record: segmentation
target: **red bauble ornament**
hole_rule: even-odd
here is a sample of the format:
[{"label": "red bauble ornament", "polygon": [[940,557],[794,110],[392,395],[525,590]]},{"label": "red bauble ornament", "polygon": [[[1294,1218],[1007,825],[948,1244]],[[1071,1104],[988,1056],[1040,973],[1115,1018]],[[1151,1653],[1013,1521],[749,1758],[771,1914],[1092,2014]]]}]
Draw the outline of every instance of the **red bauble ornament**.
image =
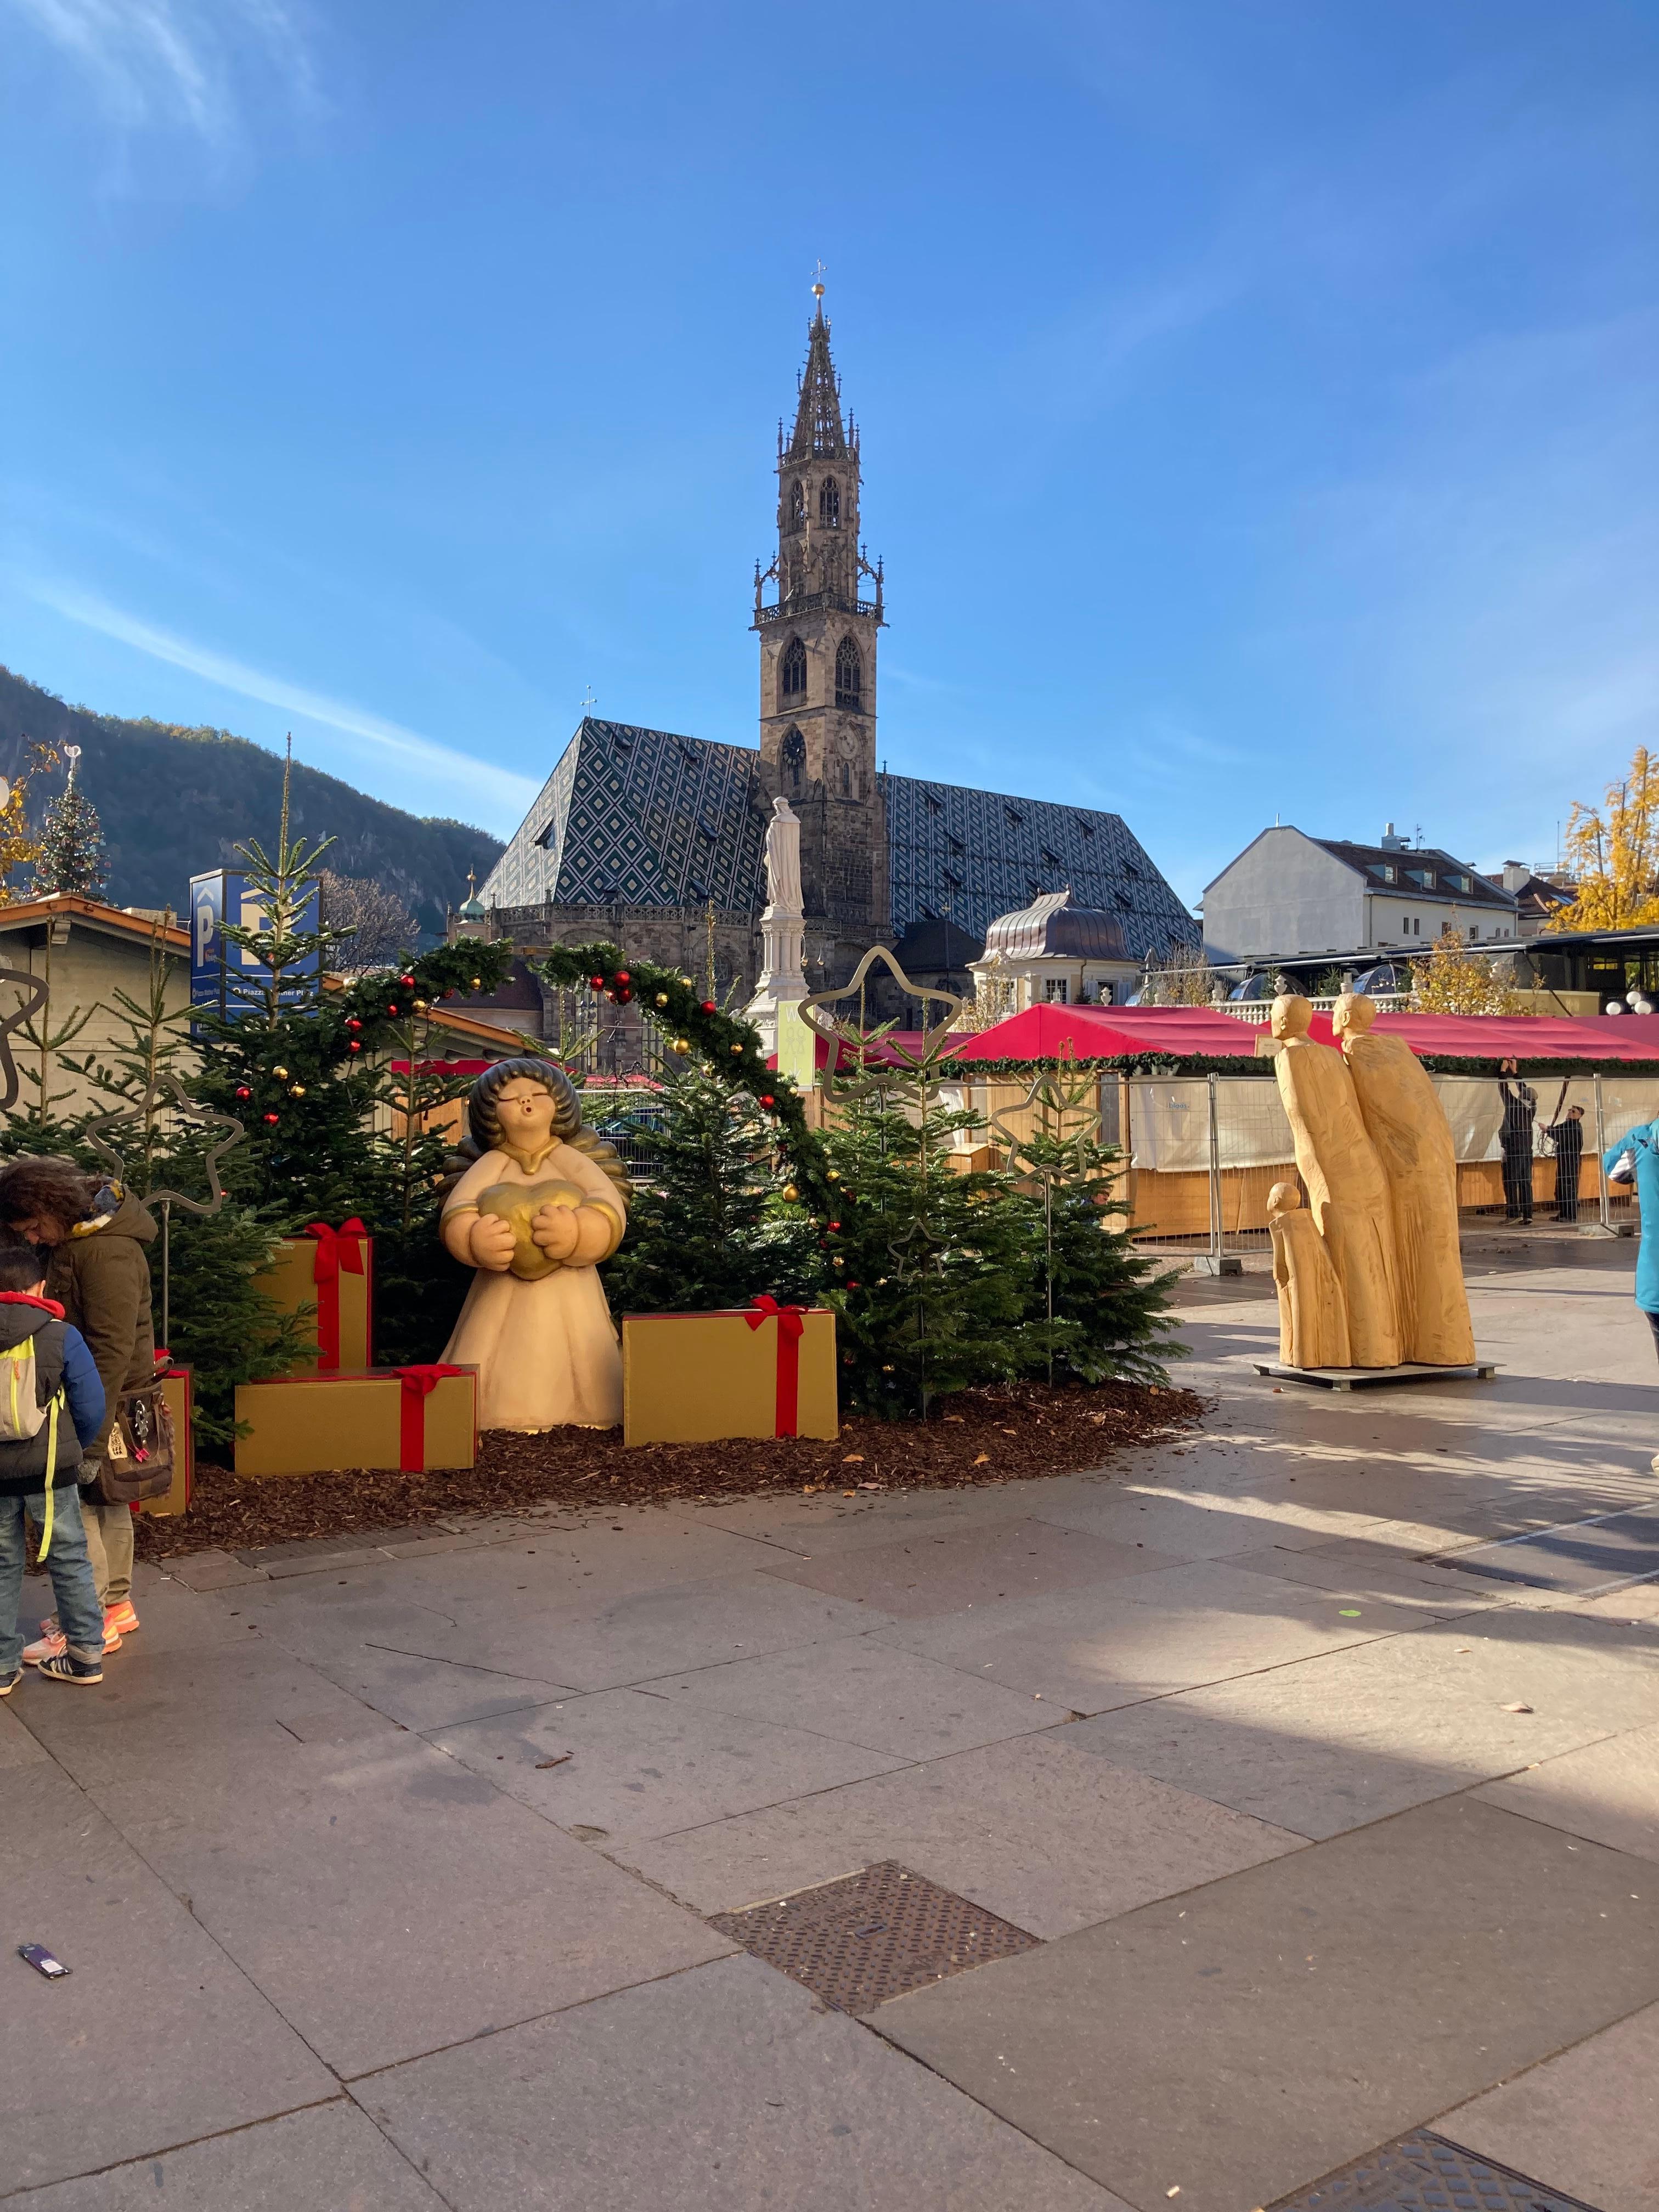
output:
[{"label": "red bauble ornament", "polygon": [[275,1125],[278,1121],[278,1116],[275,1112],[264,1114],[263,1119],[266,1123]]},{"label": "red bauble ornament", "polygon": [[625,969],[617,970],[614,980],[619,985],[628,985],[631,981],[630,972]]},{"label": "red bauble ornament", "polygon": [[412,975],[405,975],[401,976],[399,980],[402,986],[406,989],[411,990],[415,988],[416,979]]},{"label": "red bauble ornament", "polygon": [[355,1032],[360,1030],[362,1025],[361,1020],[355,1018],[348,1018],[345,1024],[348,1030]]},{"label": "red bauble ornament", "polygon": [[775,1097],[772,1095],[767,1094],[761,1097],[759,1102],[763,1108],[770,1109],[775,1105]]},{"label": "red bauble ornament", "polygon": [[360,1042],[351,1041],[348,1046],[349,1052],[352,1054],[359,1054],[362,1048]]},{"label": "red bauble ornament", "polygon": [[623,1004],[631,1003],[633,996],[631,990],[626,988],[621,988],[614,994],[617,1002]]},{"label": "red bauble ornament", "polygon": [[716,1003],[711,1000],[706,1000],[701,1003],[701,1009],[704,1013],[710,1014],[715,1013],[718,1010]]},{"label": "red bauble ornament", "polygon": [[393,1004],[388,1006],[386,1011],[389,1016],[396,1016],[398,1012],[397,1005]]},{"label": "red bauble ornament", "polygon": [[600,975],[589,978],[591,988],[597,992],[605,989],[605,978]]},{"label": "red bauble ornament", "polygon": [[245,1086],[236,1088],[235,1096],[240,1100],[246,1100],[252,1097],[252,1090]]},{"label": "red bauble ornament", "polygon": [[840,1220],[830,1220],[827,1225],[830,1231],[838,1231],[842,1225]]},{"label": "red bauble ornament", "polygon": [[858,1282],[849,1280],[842,1286],[848,1291],[857,1291],[860,1286]]}]

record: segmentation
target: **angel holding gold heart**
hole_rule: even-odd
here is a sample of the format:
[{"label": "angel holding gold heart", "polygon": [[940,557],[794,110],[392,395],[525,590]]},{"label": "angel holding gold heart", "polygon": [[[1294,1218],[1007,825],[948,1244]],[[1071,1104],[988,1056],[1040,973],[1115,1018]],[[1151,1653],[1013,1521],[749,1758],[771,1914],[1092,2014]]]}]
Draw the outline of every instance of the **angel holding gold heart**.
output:
[{"label": "angel holding gold heart", "polygon": [[596,1269],[619,1245],[624,1231],[631,1186],[616,1149],[582,1124],[580,1096],[566,1073],[549,1061],[521,1056],[497,1062],[471,1088],[460,1153],[467,1164],[447,1197],[440,1226],[444,1244],[453,1258],[477,1270],[442,1360],[478,1367],[479,1426],[533,1432],[560,1425],[614,1426],[623,1419],[622,1365],[617,1333]]}]

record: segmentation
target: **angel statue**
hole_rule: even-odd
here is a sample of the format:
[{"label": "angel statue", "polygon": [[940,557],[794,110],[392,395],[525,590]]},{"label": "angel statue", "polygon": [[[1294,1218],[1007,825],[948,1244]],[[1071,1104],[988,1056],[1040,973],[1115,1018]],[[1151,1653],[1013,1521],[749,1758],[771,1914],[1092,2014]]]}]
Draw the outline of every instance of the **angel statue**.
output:
[{"label": "angel statue", "polygon": [[615,1148],[583,1126],[579,1094],[564,1071],[541,1059],[518,1057],[498,1061],[477,1079],[470,1095],[461,1158],[466,1164],[443,1205],[440,1233],[451,1255],[477,1270],[442,1360],[478,1367],[480,1427],[536,1433],[557,1425],[615,1426],[623,1418],[623,1383],[619,1338],[596,1269],[622,1242],[631,1191],[625,1168]]}]

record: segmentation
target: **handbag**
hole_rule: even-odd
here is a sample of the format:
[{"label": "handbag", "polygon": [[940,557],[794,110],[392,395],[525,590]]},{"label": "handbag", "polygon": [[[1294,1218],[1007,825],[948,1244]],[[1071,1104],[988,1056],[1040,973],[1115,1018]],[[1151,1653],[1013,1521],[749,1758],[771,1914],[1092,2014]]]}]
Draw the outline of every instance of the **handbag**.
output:
[{"label": "handbag", "polygon": [[159,1383],[152,1382],[118,1393],[116,1415],[92,1480],[83,1486],[86,1496],[104,1505],[131,1505],[167,1494],[172,1486],[175,1445],[173,1418]]}]

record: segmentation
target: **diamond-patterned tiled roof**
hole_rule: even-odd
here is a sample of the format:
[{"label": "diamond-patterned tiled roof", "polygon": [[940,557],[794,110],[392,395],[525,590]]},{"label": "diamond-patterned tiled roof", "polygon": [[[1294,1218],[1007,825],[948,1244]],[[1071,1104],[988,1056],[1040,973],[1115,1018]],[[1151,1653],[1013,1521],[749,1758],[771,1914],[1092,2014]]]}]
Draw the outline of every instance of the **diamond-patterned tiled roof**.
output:
[{"label": "diamond-patterned tiled roof", "polygon": [[745,910],[758,908],[765,821],[754,801],[758,753],[753,750],[586,717],[482,890],[486,906],[582,905],[705,906]]},{"label": "diamond-patterned tiled roof", "polygon": [[1027,908],[1041,895],[1070,887],[1077,907],[1104,909],[1120,920],[1127,954],[1134,959],[1201,939],[1199,927],[1121,817],[1115,814],[889,774],[879,779],[887,800],[893,927],[901,932],[914,920],[944,912],[981,938],[998,916]]},{"label": "diamond-patterned tiled roof", "polygon": [[[716,908],[757,913],[764,902],[763,847],[766,811],[758,802],[757,750],[586,717],[480,893],[486,907],[623,905]],[[1069,886],[1076,906],[1104,909],[1119,919],[1129,957],[1200,942],[1199,927],[1118,815],[891,775],[878,779],[887,804],[893,931],[943,915],[982,939],[992,921]]]}]

